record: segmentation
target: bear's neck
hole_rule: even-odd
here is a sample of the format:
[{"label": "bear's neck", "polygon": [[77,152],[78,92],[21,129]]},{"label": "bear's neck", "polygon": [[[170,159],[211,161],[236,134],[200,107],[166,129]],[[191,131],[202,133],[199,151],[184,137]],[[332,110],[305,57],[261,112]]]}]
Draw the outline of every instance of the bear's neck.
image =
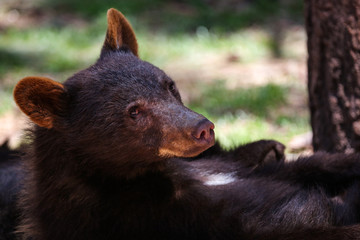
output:
[{"label": "bear's neck", "polygon": [[160,173],[164,171],[166,163],[166,159],[162,159],[152,156],[130,155],[116,156],[116,159],[105,159],[98,158],[98,155],[86,153],[77,148],[71,143],[65,141],[66,138],[56,131],[51,129],[37,128],[34,133],[33,152],[33,157],[30,158],[30,163],[37,173],[41,175],[44,179],[56,175],[69,176],[81,178],[85,178],[102,179],[107,181],[112,180],[129,180],[150,173]]}]

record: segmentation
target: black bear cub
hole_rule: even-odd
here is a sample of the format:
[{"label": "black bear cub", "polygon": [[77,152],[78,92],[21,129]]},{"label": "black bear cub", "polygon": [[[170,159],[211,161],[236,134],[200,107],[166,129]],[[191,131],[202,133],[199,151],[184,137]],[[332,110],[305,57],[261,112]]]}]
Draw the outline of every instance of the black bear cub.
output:
[{"label": "black bear cub", "polygon": [[144,239],[317,239],[360,239],[359,208],[358,180],[360,176],[360,155],[334,155],[318,154],[289,163],[283,162],[283,145],[273,141],[260,141],[229,151],[223,151],[218,145],[214,146],[214,126],[209,120],[185,107],[175,84],[164,72],[152,65],[139,59],[137,42],[131,26],[122,14],[113,8],[108,13],[108,28],[100,57],[94,65],[77,73],[62,84],[43,77],[28,77],[21,80],[15,88],[14,97],[19,107],[36,124],[32,132],[32,142],[24,161],[26,177],[19,199],[21,215],[17,233],[21,239],[41,240]]}]

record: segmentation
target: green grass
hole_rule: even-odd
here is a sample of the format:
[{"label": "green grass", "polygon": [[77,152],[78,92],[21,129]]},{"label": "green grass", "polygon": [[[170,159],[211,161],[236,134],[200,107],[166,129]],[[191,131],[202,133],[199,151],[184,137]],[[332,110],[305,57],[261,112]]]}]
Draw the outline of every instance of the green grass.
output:
[{"label": "green grass", "polygon": [[244,114],[232,115],[226,115],[223,117],[214,121],[216,137],[225,148],[231,148],[237,145],[261,139],[274,139],[286,144],[290,141],[292,137],[309,131],[309,124],[307,118],[297,119],[298,120],[279,124],[275,124],[272,122],[250,114],[242,113]]},{"label": "green grass", "polygon": [[[77,69],[83,65],[88,64],[94,60],[93,39],[86,37],[85,30],[71,29],[71,28],[62,30],[46,27],[45,28],[20,30],[14,29],[10,29],[3,33],[0,42],[0,52],[5,53],[6,59],[0,58],[2,62],[1,66],[4,66],[12,68],[28,68],[40,72],[48,72],[57,73]],[[12,61],[8,61],[9,57]]]},{"label": "green grass", "polygon": [[[93,63],[99,55],[106,29],[106,20],[104,16],[96,21],[94,25],[80,29],[69,27],[61,29],[46,26],[39,28],[32,28],[21,30],[13,28],[9,29],[2,33],[0,40],[0,78],[4,78],[7,74],[7,78],[17,77],[19,73],[40,74],[50,74],[57,77],[60,76],[61,80],[71,72],[80,69]],[[170,61],[176,60],[191,61],[197,62],[201,56],[199,53],[207,53],[218,54],[224,52],[230,52],[239,55],[242,62],[250,62],[265,58],[271,57],[271,51],[267,45],[269,38],[266,32],[258,30],[246,30],[224,35],[211,33],[206,30],[200,31],[194,35],[181,35],[171,36],[161,32],[154,34],[143,28],[136,28],[140,49],[140,54],[143,59],[153,63],[160,67]],[[14,82],[19,79],[14,79]]]},{"label": "green grass", "polygon": [[272,109],[284,104],[285,103],[287,87],[273,84],[268,84],[264,86],[249,88],[245,88],[227,89],[224,81],[218,81],[209,86],[210,85],[205,85],[198,87],[203,90],[198,99],[194,99],[190,106],[195,109],[208,115],[214,116],[216,118],[220,117],[227,113],[235,114],[239,111],[246,111],[254,115],[265,118]]},{"label": "green grass", "polygon": [[11,110],[14,105],[13,99],[12,96],[12,89],[4,89],[0,88],[0,116],[5,113]]},{"label": "green grass", "polygon": [[225,52],[231,53],[239,56],[242,62],[252,62],[260,59],[269,58],[271,55],[271,50],[268,46],[269,36],[266,32],[258,30],[246,30],[240,31],[230,34],[215,34],[210,32],[205,28],[204,28],[194,35],[182,35],[170,36],[163,33],[152,34],[140,29],[137,33],[139,39],[140,53],[142,58],[151,62],[162,65],[169,61],[179,59],[187,62],[192,61],[196,64],[202,56],[201,53],[216,54],[221,54]]}]

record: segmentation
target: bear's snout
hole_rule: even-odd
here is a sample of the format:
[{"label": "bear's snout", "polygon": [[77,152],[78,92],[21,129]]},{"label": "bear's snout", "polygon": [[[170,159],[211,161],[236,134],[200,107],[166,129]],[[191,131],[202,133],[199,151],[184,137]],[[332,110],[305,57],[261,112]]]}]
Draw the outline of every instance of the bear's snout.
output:
[{"label": "bear's snout", "polygon": [[205,144],[209,144],[213,145],[215,141],[214,134],[214,128],[215,128],[214,124],[210,121],[208,119],[204,118],[204,119],[200,121],[197,125],[196,129],[192,132],[192,135],[195,139],[197,141],[200,143]]}]

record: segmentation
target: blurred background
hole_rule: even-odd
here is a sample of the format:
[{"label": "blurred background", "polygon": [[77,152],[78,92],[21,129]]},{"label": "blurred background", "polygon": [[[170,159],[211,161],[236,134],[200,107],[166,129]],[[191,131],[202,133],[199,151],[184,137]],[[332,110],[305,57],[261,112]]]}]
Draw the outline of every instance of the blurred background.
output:
[{"label": "blurred background", "polygon": [[216,124],[216,136],[222,145],[229,148],[238,144],[265,138],[279,140],[291,148],[287,151],[301,151],[309,145],[311,139],[307,101],[306,78],[306,34],[304,29],[303,0],[126,0],[0,0],[0,144],[9,138],[11,147],[16,147],[21,137],[21,131],[28,123],[16,107],[12,97],[13,88],[20,79],[30,75],[45,76],[61,82],[65,80],[74,73],[92,64],[99,55],[106,31],[106,12],[108,8],[113,7],[119,10],[126,16],[133,26],[138,38],[140,57],[161,68],[174,79],[182,95],[185,104],[194,110],[203,114]]}]

